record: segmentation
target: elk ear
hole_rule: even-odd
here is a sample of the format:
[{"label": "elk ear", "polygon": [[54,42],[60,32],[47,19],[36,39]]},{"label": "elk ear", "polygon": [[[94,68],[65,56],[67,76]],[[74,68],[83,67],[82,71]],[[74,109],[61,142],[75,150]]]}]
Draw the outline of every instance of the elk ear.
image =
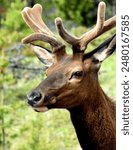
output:
[{"label": "elk ear", "polygon": [[46,67],[50,67],[53,63],[54,61],[54,57],[52,53],[48,50],[43,48],[42,47],[31,44],[30,43],[30,47],[34,52],[38,58],[42,63],[46,65]]},{"label": "elk ear", "polygon": [[102,62],[111,55],[114,51],[116,47],[116,35],[114,35],[114,36],[108,39],[104,42],[97,48],[96,48],[95,52],[96,51],[93,55],[94,59],[99,60],[97,61]]},{"label": "elk ear", "polygon": [[115,51],[116,45],[116,35],[113,36],[105,41],[99,46],[95,49],[89,53],[84,55],[84,60],[88,58],[90,58],[94,59],[94,62],[100,62],[100,63],[102,62],[107,58]]}]

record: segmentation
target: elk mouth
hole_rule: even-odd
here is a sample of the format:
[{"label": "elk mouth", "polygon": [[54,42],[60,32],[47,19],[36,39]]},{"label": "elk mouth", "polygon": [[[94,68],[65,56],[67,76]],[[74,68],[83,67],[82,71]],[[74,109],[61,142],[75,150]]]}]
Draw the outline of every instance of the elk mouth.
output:
[{"label": "elk mouth", "polygon": [[49,110],[48,107],[44,106],[39,106],[41,107],[31,107],[37,112],[45,112]]},{"label": "elk mouth", "polygon": [[38,112],[45,112],[49,110],[51,108],[49,106],[55,103],[56,103],[56,99],[57,98],[53,97],[50,99],[49,100],[46,104],[45,102],[44,105],[40,106],[42,105],[38,106],[32,106],[35,111]]}]

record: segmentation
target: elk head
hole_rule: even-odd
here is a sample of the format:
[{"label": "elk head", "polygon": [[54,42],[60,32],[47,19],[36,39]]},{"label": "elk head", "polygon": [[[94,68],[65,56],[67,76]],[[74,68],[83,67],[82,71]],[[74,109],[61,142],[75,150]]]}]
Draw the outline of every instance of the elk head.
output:
[{"label": "elk head", "polygon": [[[41,19],[41,15],[42,9],[41,5],[37,4],[32,8],[27,7],[22,11],[22,15],[25,21],[30,28],[34,30],[34,33],[27,37],[23,39],[23,43],[27,44],[28,43],[39,59],[48,67],[46,71],[47,78],[38,85],[32,92],[27,95],[28,104],[33,107],[33,109],[39,112],[43,112],[49,109],[54,108],[64,108],[69,109],[77,106],[81,104],[86,98],[94,95],[98,84],[98,71],[103,61],[114,52],[116,44],[115,39],[115,35],[108,39],[104,42],[98,47],[92,51],[85,54],[84,52],[87,47],[87,44],[98,36],[114,27],[116,22],[115,16],[111,18],[104,22],[105,16],[104,18],[105,12],[105,2],[100,2],[98,7],[97,20],[96,26],[91,30],[86,33],[80,37],[76,37],[69,34],[64,27],[61,19],[56,17],[55,22],[56,26],[61,37],[72,46],[73,55],[68,55],[65,49],[65,45],[56,39],[54,35]],[[52,51],[46,49],[36,45],[32,43],[39,40],[50,44]]]}]

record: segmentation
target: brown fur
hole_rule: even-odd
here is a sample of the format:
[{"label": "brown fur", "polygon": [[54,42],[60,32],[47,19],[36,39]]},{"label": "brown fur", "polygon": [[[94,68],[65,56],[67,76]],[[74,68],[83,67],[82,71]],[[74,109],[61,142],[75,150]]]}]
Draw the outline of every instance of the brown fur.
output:
[{"label": "brown fur", "polygon": [[[94,64],[91,58],[83,62],[76,58],[67,57],[63,60],[54,65],[50,67],[47,71],[47,75],[48,75],[47,79],[42,82],[36,89],[40,91],[43,96],[50,95],[46,100],[46,98],[42,99],[38,106],[45,106],[49,109],[56,108],[65,108],[69,110],[71,116],[72,122],[74,126],[80,143],[83,150],[89,150],[87,149],[96,150],[115,150],[115,141],[116,137],[115,132],[115,103],[104,93],[99,84],[98,79],[98,75],[97,73],[99,69],[95,63]],[[69,80],[73,71],[77,67],[82,69],[84,72],[84,76],[79,79],[73,79]],[[56,102],[51,104],[49,100],[53,98],[51,97],[56,97]],[[61,77],[63,73],[63,78]]]},{"label": "brown fur", "polygon": [[[97,85],[91,88],[96,92],[91,91],[89,86],[86,90],[90,91],[89,93],[88,97],[84,100],[82,104],[76,108],[72,109],[70,109],[71,118],[76,130],[79,141],[83,150],[89,150],[87,149],[96,150],[115,150],[116,148],[115,142],[116,137],[115,132],[116,128],[115,130],[115,103],[110,100],[104,93],[97,82],[97,84],[92,83],[94,84],[91,86],[95,85]],[[91,96],[90,94],[91,92]]]},{"label": "brown fur", "polygon": [[[81,121],[78,122],[81,123],[82,126],[83,127],[78,130],[76,131],[79,139],[79,141],[83,149],[86,150],[90,148],[90,149],[99,150],[115,150],[115,122],[113,114],[112,115],[111,117],[110,112],[110,107],[108,103],[105,100],[104,104],[103,101],[101,98],[97,97],[97,99],[93,99],[93,101],[97,100],[97,101],[93,103],[92,102],[92,107],[87,102],[84,102],[83,106],[79,106],[84,108],[82,108],[83,115],[78,118],[85,118]],[[83,135],[83,136],[79,134],[78,136],[78,133],[80,129],[82,133],[82,128],[86,128],[84,129],[86,133]],[[70,110],[70,111],[72,118],[74,124],[73,117],[78,117],[78,113],[73,116],[73,111]],[[99,98],[99,103],[101,100],[101,104],[99,106],[94,104],[97,103],[97,102]],[[85,143],[80,142],[80,138],[81,138],[87,142]],[[87,133],[90,138],[85,139],[85,135]],[[90,110],[89,108],[90,106]],[[90,102],[90,99],[89,100]],[[77,110],[78,112],[78,109]],[[115,112],[114,113],[115,115]]]}]

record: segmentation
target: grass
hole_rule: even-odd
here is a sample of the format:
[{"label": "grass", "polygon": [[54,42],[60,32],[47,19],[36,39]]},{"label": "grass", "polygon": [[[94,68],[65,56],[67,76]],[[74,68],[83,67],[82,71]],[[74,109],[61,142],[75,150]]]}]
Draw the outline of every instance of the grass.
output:
[{"label": "grass", "polygon": [[115,99],[116,95],[116,85],[115,87],[116,83],[116,56],[114,53],[113,55],[108,58],[108,59],[104,61],[100,70],[99,77],[100,82],[103,89],[107,95],[114,99]]}]

